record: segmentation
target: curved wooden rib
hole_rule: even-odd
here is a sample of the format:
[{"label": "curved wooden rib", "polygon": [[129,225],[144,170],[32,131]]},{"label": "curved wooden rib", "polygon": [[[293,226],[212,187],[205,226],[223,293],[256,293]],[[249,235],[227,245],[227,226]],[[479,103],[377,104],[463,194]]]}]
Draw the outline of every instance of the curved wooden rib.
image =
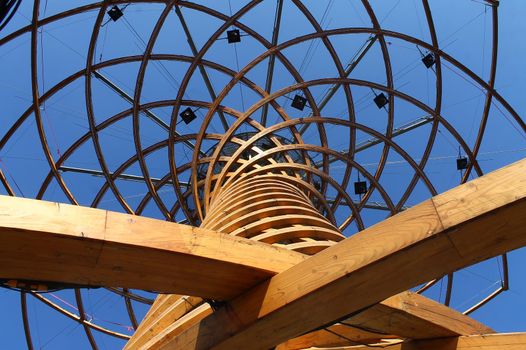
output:
[{"label": "curved wooden rib", "polygon": [[[159,339],[161,334],[171,327],[172,331],[172,337],[174,334],[173,329],[178,326],[184,324],[183,316],[203,305],[203,299],[198,297],[193,297],[170,295],[164,295],[159,297],[158,301],[154,304],[156,307],[151,309],[132,338],[126,346],[130,348],[140,348],[153,339]],[[207,305],[202,313],[198,313],[195,317],[203,316],[208,314],[209,305]],[[177,322],[177,325],[173,325]]]},{"label": "curved wooden rib", "polygon": [[[298,188],[293,187],[287,180],[288,175],[279,175],[271,176],[267,175],[262,177],[242,177],[230,184],[228,188],[222,189],[221,193],[210,206],[210,212],[203,222],[203,227],[215,229],[221,232],[249,238],[260,235],[264,230],[268,240],[272,240],[272,231],[279,235],[279,242],[286,244],[292,243],[302,238],[310,238],[311,242],[301,242],[306,245],[317,246],[316,239],[319,235],[314,232],[323,231],[330,233],[334,243],[345,238],[314,206],[305,192]],[[278,190],[272,199],[267,199],[263,196],[254,196],[254,186],[265,183],[267,187]],[[298,225],[303,225],[302,229],[298,229]],[[264,168],[272,169],[272,165]]]}]

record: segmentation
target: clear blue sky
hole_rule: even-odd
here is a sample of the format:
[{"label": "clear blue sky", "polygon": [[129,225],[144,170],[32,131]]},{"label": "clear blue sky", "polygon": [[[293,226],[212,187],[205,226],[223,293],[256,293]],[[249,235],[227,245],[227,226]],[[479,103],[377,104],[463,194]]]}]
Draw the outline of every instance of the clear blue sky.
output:
[{"label": "clear blue sky", "polygon": [[[430,0],[440,47],[485,80],[489,78],[492,36],[492,10],[480,0]],[[85,67],[89,41],[97,15],[97,9],[44,26],[38,37],[39,91],[46,91],[65,78]],[[523,94],[526,83],[526,47],[521,34],[526,32],[526,3],[521,0],[504,0],[499,7],[499,47],[496,89],[521,116],[526,109],[526,100]],[[26,33],[0,47],[0,139],[31,104],[30,57],[30,35]],[[18,196],[35,198],[49,170],[38,137],[32,114],[0,150],[0,165]],[[74,141],[89,130],[84,96],[85,82],[82,76],[48,99],[41,108],[47,140],[54,159],[58,159]],[[144,44],[163,9],[164,4],[132,4],[125,9],[124,17],[101,28],[94,57],[95,62],[144,53]],[[443,69],[442,115],[472,147],[475,141],[485,98],[480,88],[451,64],[446,62]],[[509,253],[510,290],[471,315],[500,332],[526,330],[526,283],[521,270],[526,262],[526,253],[522,250]],[[502,105],[494,103],[490,112],[488,127],[478,158],[481,167],[486,173],[526,156],[526,137]],[[386,37],[396,88],[434,108],[436,74],[422,65],[419,49],[412,43]],[[35,347],[45,349],[90,348],[82,328],[34,298],[28,297],[29,317]],[[421,0],[377,0],[371,2],[382,27],[430,42]],[[452,306],[462,311],[498,287],[501,276],[498,260],[492,260],[456,273]],[[458,184],[460,176],[455,164],[459,142],[442,126],[424,171],[439,193]],[[324,29],[347,27],[371,27],[371,21],[359,0],[305,1],[305,5]],[[101,289],[83,291],[84,305],[93,322],[129,335],[130,324],[122,297]],[[148,66],[141,96],[141,104],[175,98],[188,63],[166,61]],[[305,81],[336,76],[337,70],[319,39],[288,47],[282,52],[299,69]],[[100,145],[109,168],[112,172],[135,153],[131,118],[127,117],[100,132]],[[264,51],[262,44],[247,34],[235,47],[222,39],[216,41],[204,57],[237,71]],[[23,349],[25,345],[18,293],[0,289],[0,324],[3,345],[7,349]],[[368,88],[352,86],[357,121],[380,132],[386,132],[387,113],[372,104],[373,93]],[[414,173],[400,155],[391,152],[380,182],[395,202],[399,200]],[[154,47],[153,53],[192,55],[178,19],[173,10],[165,22]],[[97,79],[92,79],[93,105],[97,124],[131,106]],[[285,0],[278,44],[315,31],[291,0]],[[104,182],[104,178],[65,171],[64,180],[80,204],[89,206]],[[375,43],[349,77],[385,84],[386,76],[379,43]],[[242,22],[271,41],[276,1],[265,0],[241,18]],[[181,8],[199,49],[223,22],[195,10]],[[127,93],[132,95],[140,63],[132,62],[100,70]],[[348,34],[329,38],[345,66],[367,39],[368,34]],[[395,139],[417,162],[429,136],[430,124]],[[63,165],[101,170],[90,140],[72,154]],[[260,98],[247,87],[232,89],[221,104],[243,112]],[[147,191],[145,183],[119,180],[115,183],[131,208],[136,208]],[[141,121],[141,146],[145,148],[168,137],[166,131],[144,117]],[[427,112],[396,98],[395,127],[425,116]],[[151,177],[163,177],[170,171],[165,147],[145,159]],[[30,23],[33,3],[24,0],[18,13],[0,34],[0,38]],[[41,19],[91,1],[42,1]],[[321,114],[328,117],[349,118],[341,88]],[[373,174],[378,165],[382,144],[356,155],[356,160]],[[187,99],[211,101],[197,71],[183,97]],[[227,15],[239,11],[245,1],[196,1]],[[329,146],[341,150],[348,148],[348,134],[342,128],[328,126]],[[75,313],[75,299],[72,290],[44,295],[67,310]],[[294,79],[278,61],[275,68],[273,92],[293,84]],[[247,77],[260,86],[265,86],[267,60],[248,72]],[[46,200],[69,202],[54,180],[42,197]],[[231,78],[210,67],[207,71],[217,93]],[[120,348],[124,342],[93,332],[102,350]],[[367,226],[386,218],[386,211],[366,209],[361,213]],[[200,109],[196,121],[187,126],[183,122],[177,125],[178,133],[196,133],[206,110]],[[405,205],[413,205],[430,196],[430,191],[420,183]],[[99,203],[100,208],[124,211],[109,190]],[[278,101],[292,117],[308,116],[310,109],[300,112],[290,107],[290,100],[281,96]],[[176,200],[172,187],[166,186],[158,192],[169,208]],[[176,161],[179,166],[191,159],[191,151],[181,146],[176,148]],[[446,283],[438,283],[427,295],[443,302]],[[142,214],[162,219],[160,209],[151,200]],[[166,123],[170,122],[170,106],[151,109]],[[320,143],[315,128],[310,128],[305,137],[308,142]],[[345,168],[336,162],[330,173],[340,180]],[[317,101],[327,89],[326,85],[311,88]],[[141,175],[140,167],[136,162],[125,171],[129,174]],[[143,304],[132,302],[140,319],[147,309]],[[208,132],[221,132],[221,126],[216,117]],[[360,131],[356,141],[363,141],[371,137]],[[269,124],[279,121],[275,113],[269,113]],[[342,208],[337,214],[341,221],[348,213]],[[384,201],[376,191],[370,201]],[[352,234],[357,227],[352,226],[344,233]],[[179,212],[175,219],[184,219]]]}]

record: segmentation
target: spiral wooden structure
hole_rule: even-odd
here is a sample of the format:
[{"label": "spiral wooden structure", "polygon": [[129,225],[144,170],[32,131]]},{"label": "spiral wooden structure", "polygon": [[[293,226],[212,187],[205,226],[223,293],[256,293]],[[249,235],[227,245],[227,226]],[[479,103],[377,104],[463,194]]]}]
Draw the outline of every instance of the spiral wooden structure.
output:
[{"label": "spiral wooden structure", "polygon": [[[36,151],[46,162],[0,160],[0,244],[0,284],[19,292],[27,348],[35,349],[27,300],[34,297],[82,326],[92,349],[99,348],[94,332],[126,341],[125,349],[282,349],[391,347],[395,349],[521,349],[526,347],[525,334],[502,335],[467,316],[508,288],[507,252],[525,245],[522,214],[526,199],[524,160],[489,175],[479,161],[492,115],[498,111],[498,123],[509,123],[522,139],[526,133],[526,123],[495,88],[499,31],[498,0],[486,0],[471,6],[482,6],[491,25],[489,63],[485,78],[452,56],[438,37],[433,8],[428,0],[419,2],[428,33],[419,37],[384,27],[378,14],[380,3],[366,0],[351,5],[366,18],[363,25],[327,26],[311,4],[299,0],[273,1],[270,35],[261,34],[253,17],[271,1],[250,0],[228,13],[211,4],[173,0],[98,1],[77,7],[65,6],[47,16],[47,1],[33,0],[30,24],[4,29],[0,34],[0,54],[28,38],[29,105],[8,120],[0,135],[1,153],[39,142]],[[490,258],[496,258],[503,271],[499,285],[459,312],[451,309],[455,271]],[[483,109],[472,121],[479,129],[467,131],[443,107],[449,70],[482,92]],[[424,99],[400,85],[392,52],[397,44],[417,46],[416,63],[434,71],[434,97]],[[97,287],[122,296],[133,332],[121,332],[90,317],[83,303],[88,289]],[[446,188],[429,170],[429,162],[443,133],[459,148],[460,186],[441,194]],[[53,86],[44,84],[46,35],[82,57],[82,68],[53,77]],[[63,95],[74,94],[79,82],[84,112],[81,131],[55,125],[48,112]],[[123,22],[142,45],[137,53],[102,55],[109,27]],[[319,66],[320,73],[307,74],[292,54],[307,45],[320,45],[333,72]],[[55,24],[89,22],[87,44],[82,52],[53,34]],[[235,70],[217,43],[238,45],[249,39],[253,49],[240,66],[237,50]],[[152,80],[157,83],[152,67],[177,85],[168,98],[150,98]],[[353,75],[363,60],[375,52],[384,78],[363,78]],[[133,26],[132,9],[157,11],[145,38]],[[295,22],[282,23],[283,12],[292,11],[311,29],[279,38]],[[75,305],[69,309],[41,292],[73,288]],[[187,50],[162,45],[165,31],[177,32],[188,46]],[[392,178],[385,169],[392,158],[409,166],[406,174]],[[132,71],[132,87],[122,86],[111,76],[123,67]],[[363,43],[349,61],[343,57],[339,40],[350,46],[354,39]],[[117,131],[132,139],[129,147],[107,142],[107,135]],[[445,283],[442,304],[422,295]],[[195,22],[207,28],[205,21],[218,25],[197,40]],[[70,165],[89,157],[97,161],[93,169]],[[137,303],[152,306],[142,321],[137,313]],[[132,182],[142,185],[140,199],[131,196]],[[415,119],[400,126],[403,113],[417,114]],[[369,109],[359,104],[372,99],[380,108]],[[233,43],[228,35],[233,30],[240,31]],[[290,99],[300,105],[290,111]],[[108,209],[108,198],[117,204]]]}]

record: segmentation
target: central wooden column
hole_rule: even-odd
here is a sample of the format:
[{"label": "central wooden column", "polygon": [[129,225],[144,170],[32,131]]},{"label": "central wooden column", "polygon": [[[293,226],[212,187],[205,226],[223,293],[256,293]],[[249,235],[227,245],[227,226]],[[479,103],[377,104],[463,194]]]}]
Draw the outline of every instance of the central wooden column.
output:
[{"label": "central wooden column", "polygon": [[255,177],[244,177],[235,182],[216,196],[210,206],[210,210],[201,226],[208,229],[256,240],[271,244],[281,244],[306,254],[313,254],[327,246],[344,238],[335,226],[315,208],[309,197],[309,191],[299,188],[300,181],[296,178],[280,175],[269,174]]},{"label": "central wooden column", "polygon": [[[330,220],[320,213],[310,198],[323,203],[323,196],[311,185],[299,177],[269,173],[255,176],[247,175],[239,178],[220,189],[212,198],[207,214],[200,227],[264,242],[269,244],[280,245],[305,254],[314,254],[345,238]],[[124,349],[158,349],[185,330],[213,312],[213,308],[222,306],[220,301],[206,301],[198,297],[174,295],[159,295],[134,335]]]}]

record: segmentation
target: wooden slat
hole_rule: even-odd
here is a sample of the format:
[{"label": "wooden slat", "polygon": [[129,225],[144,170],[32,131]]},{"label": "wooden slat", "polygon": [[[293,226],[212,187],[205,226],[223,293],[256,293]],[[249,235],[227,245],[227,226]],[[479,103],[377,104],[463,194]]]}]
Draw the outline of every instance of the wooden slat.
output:
[{"label": "wooden slat", "polygon": [[[392,350],[522,350],[526,349],[526,333],[505,333],[501,334],[496,334],[473,336],[465,336],[432,340],[420,340],[410,341],[394,345],[385,346],[385,349]],[[372,347],[362,346],[351,347],[330,349],[332,350],[346,349],[351,350],[370,350]],[[379,346],[378,348],[383,348]]]},{"label": "wooden slat", "polygon": [[267,349],[291,338],[343,318],[409,288],[463,267],[526,245],[526,199],[526,161],[523,160],[468,183],[422,203],[332,246],[299,264],[275,276],[233,300],[225,306],[173,340],[167,347],[173,349],[236,349],[251,344],[253,349]]},{"label": "wooden slat", "polygon": [[[192,326],[194,325],[213,312],[211,307],[209,304],[205,303],[194,309],[180,318],[178,318],[172,323],[168,324],[157,332],[152,333],[153,337],[149,338],[146,344],[139,346],[133,345],[125,348],[142,349],[158,349],[168,344],[175,337]],[[140,345],[146,338],[141,338],[138,341]]]},{"label": "wooden slat", "polygon": [[147,314],[143,320],[131,339],[126,343],[126,348],[139,348],[157,336],[186,314],[186,313],[203,304],[204,300],[198,297],[184,296],[178,297],[174,295],[161,295],[161,297],[166,297],[159,300],[152,306],[157,306],[157,308]]},{"label": "wooden slat", "polygon": [[0,278],[33,280],[97,286],[107,286],[154,290],[168,293],[187,294],[222,300],[231,298],[260,282],[304,259],[301,254],[265,244],[204,229],[141,217],[95,209],[27,199],[0,196]]}]

